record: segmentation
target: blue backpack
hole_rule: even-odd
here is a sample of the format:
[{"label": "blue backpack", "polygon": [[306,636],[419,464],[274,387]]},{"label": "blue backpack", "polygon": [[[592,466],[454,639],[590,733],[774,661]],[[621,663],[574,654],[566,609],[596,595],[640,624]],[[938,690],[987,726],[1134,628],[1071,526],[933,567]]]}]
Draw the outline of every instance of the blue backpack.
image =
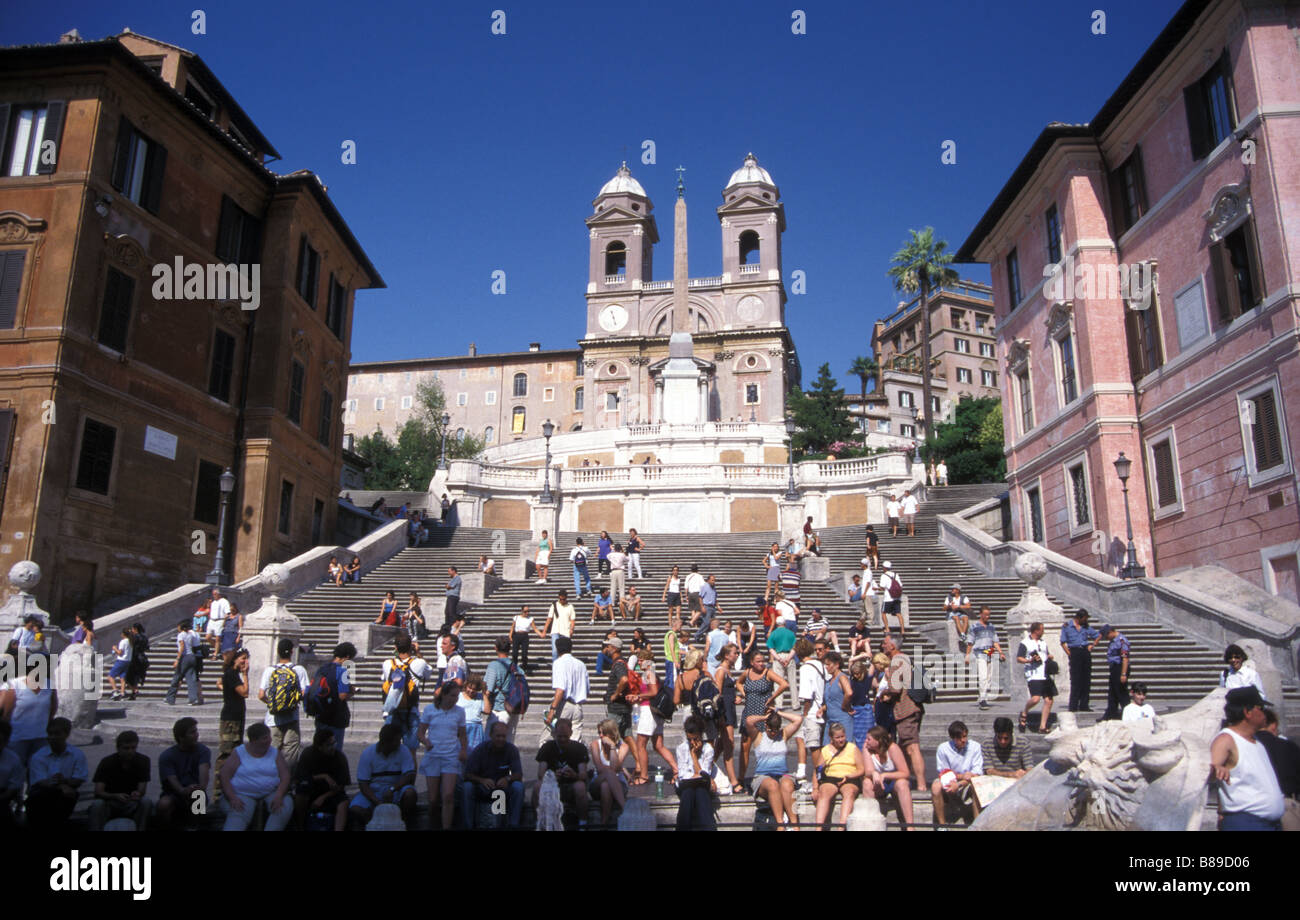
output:
[{"label": "blue backpack", "polygon": [[499,691],[504,701],[505,708],[508,714],[515,715],[522,715],[526,713],[530,698],[530,692],[527,680],[514,664],[506,664],[506,673]]}]

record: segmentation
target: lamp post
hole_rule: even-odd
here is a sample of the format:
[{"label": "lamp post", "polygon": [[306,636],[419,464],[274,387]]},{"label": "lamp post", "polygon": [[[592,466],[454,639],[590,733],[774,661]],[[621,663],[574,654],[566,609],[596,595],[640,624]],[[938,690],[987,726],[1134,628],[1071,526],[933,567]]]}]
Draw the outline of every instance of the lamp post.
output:
[{"label": "lamp post", "polygon": [[219,478],[219,484],[221,496],[219,511],[218,536],[218,543],[212,571],[208,573],[205,580],[207,584],[223,586],[230,584],[229,579],[225,572],[225,520],[228,503],[235,484],[235,478],[228,467]]},{"label": "lamp post", "polygon": [[1114,464],[1117,475],[1121,482],[1124,499],[1128,545],[1126,562],[1121,571],[1121,577],[1125,579],[1140,578],[1146,577],[1145,568],[1138,564],[1136,555],[1131,518],[1127,485],[1131,467],[1131,462],[1121,450]]},{"label": "lamp post", "polygon": [[553,498],[550,486],[550,475],[551,455],[549,446],[549,442],[554,432],[554,426],[548,418],[542,426],[542,432],[546,441],[545,473],[544,486],[541,497],[541,501],[548,503],[552,502]]},{"label": "lamp post", "polygon": [[444,412],[441,419],[442,425],[441,448],[441,455],[439,465],[440,470],[447,470],[446,453],[446,439],[447,431],[451,422],[451,418],[449,414]]},{"label": "lamp post", "polygon": [[796,501],[800,497],[795,487],[793,472],[793,438],[796,428],[793,418],[786,416],[785,421],[785,428],[788,440],[788,465],[789,475],[787,489],[785,495],[786,501]]}]

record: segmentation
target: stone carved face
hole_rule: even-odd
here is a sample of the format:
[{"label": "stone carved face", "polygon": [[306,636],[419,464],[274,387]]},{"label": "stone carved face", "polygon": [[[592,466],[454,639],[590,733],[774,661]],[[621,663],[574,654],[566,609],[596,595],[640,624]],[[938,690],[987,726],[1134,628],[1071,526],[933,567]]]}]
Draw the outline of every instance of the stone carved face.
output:
[{"label": "stone carved face", "polygon": [[1065,779],[1070,788],[1071,820],[1073,824],[1093,829],[1110,830],[1127,830],[1137,812],[1146,788],[1151,780],[1166,773],[1182,760],[1184,753],[1180,732],[1160,732],[1138,743],[1128,725],[1117,722],[1104,722],[1089,731],[1072,734],[1056,742],[1051,749],[1050,760],[1072,767]]}]

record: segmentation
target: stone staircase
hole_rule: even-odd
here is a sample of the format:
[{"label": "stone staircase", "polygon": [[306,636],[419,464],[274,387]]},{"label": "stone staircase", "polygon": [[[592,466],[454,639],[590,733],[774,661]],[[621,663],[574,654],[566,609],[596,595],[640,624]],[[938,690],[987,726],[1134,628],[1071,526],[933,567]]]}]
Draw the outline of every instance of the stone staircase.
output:
[{"label": "stone staircase", "polygon": [[[418,592],[432,633],[441,625],[447,565],[473,572],[482,553],[496,560],[499,571],[505,556],[513,556],[527,532],[460,527],[453,531],[434,530],[431,545],[404,550],[352,586],[320,585],[288,603],[303,624],[303,644],[326,658],[336,643],[340,623],[373,621],[379,613],[385,592],[392,589],[404,609],[408,592]],[[936,514],[955,512],[1001,492],[1004,486],[985,485],[932,488],[916,519],[916,537],[890,537],[886,524],[876,523],[882,560],[890,560],[905,585],[912,622],[904,649],[915,658],[940,651],[916,627],[943,621],[942,599],[955,580],[976,606],[988,603],[998,624],[1018,601],[1024,586],[1016,579],[989,578],[938,544]],[[659,649],[667,626],[666,606],[659,600],[671,566],[677,563],[685,575],[692,563],[717,576],[719,603],[724,619],[753,619],[753,597],[764,590],[763,556],[776,533],[647,535],[642,561],[648,577],[634,583],[645,598],[641,624],[615,624],[626,640],[632,625],[642,625],[654,648]],[[1217,685],[1221,651],[1202,647],[1160,624],[1116,621],[1133,645],[1132,679],[1148,683],[1150,701],[1159,712],[1186,707]],[[510,618],[526,603],[541,624],[559,588],[574,593],[568,552],[579,535],[595,550],[595,535],[559,533],[548,583],[505,582],[480,606],[468,609],[462,636],[470,668],[480,672],[493,657],[492,639],[507,632]],[[220,696],[213,687],[219,668],[210,661],[203,676],[206,705],[168,707],[160,701],[168,684],[173,632],[151,637],[154,664],[139,700],[128,704],[100,702],[104,726],[130,727],[147,739],[170,744],[172,722],[187,714],[199,719],[203,737],[215,746]],[[1005,697],[988,712],[977,710],[974,686],[946,686],[940,676],[937,703],[929,706],[921,735],[932,779],[934,749],[946,739],[947,724],[960,717],[977,741],[988,739],[996,715],[1014,716]],[[379,684],[384,652],[359,661],[346,749],[352,762],[374,738],[382,722]],[[533,707],[520,724],[516,741],[523,755],[526,781],[535,778],[532,754],[540,743],[542,714],[550,681],[550,641],[533,638],[531,648]],[[603,713],[606,678],[594,675],[594,662],[608,625],[588,625],[590,601],[583,597],[574,638],[575,653],[592,670],[592,700],[585,709],[588,741]],[[864,546],[862,525],[820,530],[834,582],[842,571],[857,571]],[[839,599],[828,584],[803,583],[801,608],[819,608],[845,640],[859,607]],[[749,826],[753,801],[747,796],[722,797],[721,821]],[[1105,664],[1101,655],[1094,656],[1093,714],[1080,714],[1081,725],[1095,719],[1105,707]],[[917,792],[916,821],[929,822],[928,789]],[[653,808],[669,823],[677,805],[670,794]],[[672,749],[681,739],[681,715],[669,724],[665,739]],[[1288,685],[1285,692],[1292,714],[1300,710],[1300,691]],[[1046,756],[1047,746],[1040,736],[1030,735],[1031,746],[1038,760]],[[1019,638],[1000,630],[1002,646],[1012,655]],[[260,703],[249,700],[249,722],[265,714]],[[634,790],[653,801],[652,784]],[[425,653],[433,658],[433,639],[425,643]],[[659,761],[651,754],[651,771]]]}]

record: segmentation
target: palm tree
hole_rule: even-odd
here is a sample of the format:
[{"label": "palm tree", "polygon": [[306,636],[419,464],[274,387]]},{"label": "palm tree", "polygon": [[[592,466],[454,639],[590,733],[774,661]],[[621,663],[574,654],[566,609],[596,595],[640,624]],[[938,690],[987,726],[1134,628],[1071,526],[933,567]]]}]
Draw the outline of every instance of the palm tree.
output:
[{"label": "palm tree", "polygon": [[879,369],[877,362],[872,357],[864,356],[857,356],[853,360],[848,372],[859,378],[861,384],[862,404],[861,402],[863,434],[867,430],[866,405],[865,401],[868,380],[876,376]]},{"label": "palm tree", "polygon": [[920,231],[910,230],[911,238],[893,257],[888,273],[893,278],[896,290],[906,294],[915,294],[919,289],[922,321],[922,356],[921,365],[924,411],[922,417],[922,444],[933,430],[933,412],[931,388],[931,332],[929,295],[932,288],[954,283],[959,279],[958,273],[950,267],[954,255],[946,251],[947,241],[935,241],[932,226]]}]

